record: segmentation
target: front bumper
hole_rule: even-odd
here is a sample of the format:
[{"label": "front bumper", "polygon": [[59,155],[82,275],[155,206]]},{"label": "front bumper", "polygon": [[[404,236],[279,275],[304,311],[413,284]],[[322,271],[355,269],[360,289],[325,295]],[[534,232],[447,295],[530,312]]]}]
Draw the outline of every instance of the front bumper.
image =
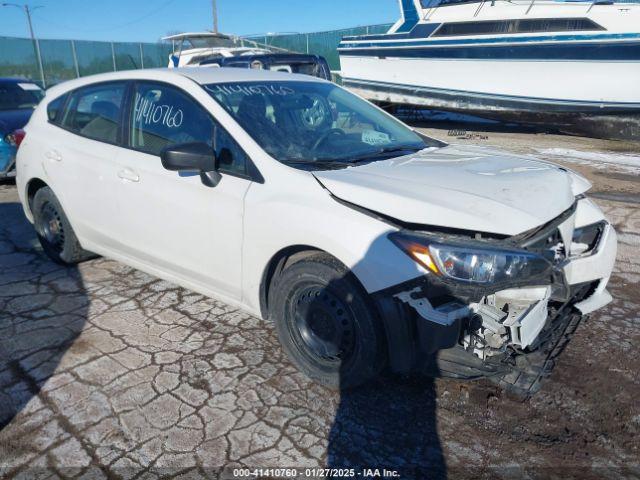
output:
[{"label": "front bumper", "polygon": [[508,389],[526,396],[538,390],[543,379],[551,373],[555,358],[562,350],[584,315],[601,308],[613,299],[606,289],[615,261],[617,246],[617,237],[614,228],[607,223],[595,247],[586,254],[571,256],[557,267],[558,285],[523,287],[470,297],[468,292],[448,298],[445,304],[430,295],[436,288],[425,279],[414,281],[374,295],[386,327],[391,369],[397,372],[422,371],[433,375],[467,379],[486,377],[493,379]]},{"label": "front bumper", "polygon": [[433,375],[468,380],[487,378],[498,384],[507,391],[520,397],[528,397],[540,390],[544,380],[550,376],[558,358],[584,318],[568,305],[560,311],[551,313],[539,335],[536,349],[526,350],[508,349],[502,354],[482,360],[460,346],[439,351],[431,364],[426,366],[424,372]]},{"label": "front bumper", "polygon": [[582,314],[588,314],[606,305],[612,301],[612,297],[606,289],[615,261],[617,253],[617,235],[615,229],[608,223],[602,237],[594,252],[588,255],[570,260],[563,268],[568,285],[576,285],[595,281],[599,281],[595,291],[587,298],[574,305]]}]

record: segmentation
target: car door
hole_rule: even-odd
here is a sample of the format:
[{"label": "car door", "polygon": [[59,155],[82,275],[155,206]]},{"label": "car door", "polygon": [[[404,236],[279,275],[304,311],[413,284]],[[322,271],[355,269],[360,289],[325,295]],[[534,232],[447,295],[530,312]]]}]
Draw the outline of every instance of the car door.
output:
[{"label": "car door", "polygon": [[[136,82],[131,96],[127,137],[128,152],[118,158],[119,169],[128,173],[119,183],[118,196],[121,224],[119,235],[124,253],[154,269],[167,273],[204,291],[211,291],[234,298],[240,298],[241,271],[242,227],[245,196],[251,184],[246,173],[248,159],[243,151],[206,109],[184,91],[168,84],[147,82]],[[160,154],[163,149],[177,143],[202,142],[210,144],[219,154],[223,147],[232,152],[232,156],[225,155],[227,163],[221,165],[222,180],[215,188],[205,186],[196,172],[186,174],[165,170],[161,163]]]},{"label": "car door", "polygon": [[55,193],[61,201],[78,237],[86,248],[100,247],[110,249],[114,244],[116,211],[114,193],[118,181],[112,174],[121,149],[118,145],[121,133],[121,119],[127,82],[118,81],[92,85],[75,90],[63,99],[66,106],[63,112],[51,118],[48,127],[50,134],[43,149],[43,164]]}]

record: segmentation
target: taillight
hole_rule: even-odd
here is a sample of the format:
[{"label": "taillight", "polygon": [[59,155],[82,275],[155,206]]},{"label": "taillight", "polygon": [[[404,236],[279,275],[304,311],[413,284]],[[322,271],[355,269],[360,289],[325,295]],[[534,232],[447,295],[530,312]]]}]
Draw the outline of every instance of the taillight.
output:
[{"label": "taillight", "polygon": [[12,145],[19,147],[23,140],[24,140],[26,133],[23,129],[19,129],[9,134],[5,137],[7,142]]}]

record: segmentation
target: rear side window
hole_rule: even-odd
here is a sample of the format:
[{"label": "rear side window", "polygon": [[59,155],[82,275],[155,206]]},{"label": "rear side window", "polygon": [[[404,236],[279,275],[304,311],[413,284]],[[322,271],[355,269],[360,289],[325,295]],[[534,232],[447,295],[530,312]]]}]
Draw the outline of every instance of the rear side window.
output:
[{"label": "rear side window", "polygon": [[65,103],[67,98],[67,94],[64,95],[53,100],[47,105],[47,112],[48,120],[53,123],[59,123],[62,116],[61,111]]},{"label": "rear side window", "polygon": [[162,84],[142,83],[136,85],[130,124],[129,146],[143,152],[159,156],[164,148],[181,143],[205,143],[212,146],[218,155],[226,147],[232,154],[231,158],[224,156],[220,167],[220,171],[241,175],[246,175],[247,156],[235,141],[211,116],[201,105],[177,88]]},{"label": "rear side window", "polygon": [[75,133],[92,139],[114,144],[117,142],[120,123],[120,118],[125,89],[125,83],[111,83],[82,88],[73,93],[66,109],[62,123],[63,127]]}]

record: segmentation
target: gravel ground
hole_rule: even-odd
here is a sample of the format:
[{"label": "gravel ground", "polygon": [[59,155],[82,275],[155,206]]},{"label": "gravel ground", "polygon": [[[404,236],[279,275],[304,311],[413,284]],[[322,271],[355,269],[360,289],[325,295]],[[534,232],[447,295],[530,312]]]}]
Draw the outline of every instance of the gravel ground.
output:
[{"label": "gravel ground", "polygon": [[[185,290],[108,259],[97,259],[69,269],[54,265],[45,258],[19,205],[15,185],[0,185],[0,477],[39,478],[75,477],[100,478],[216,477],[221,467],[309,467],[354,467],[357,475],[368,468],[395,470],[401,478],[640,478],[640,357],[638,346],[640,339],[640,210],[635,198],[639,191],[639,173],[567,162],[594,181],[594,191],[620,195],[599,202],[620,233],[618,261],[609,287],[616,301],[581,325],[542,391],[527,402],[512,399],[487,382],[466,383],[442,379],[384,379],[353,392],[334,392],[311,383],[291,366],[279,348],[272,326],[222,303]],[[521,153],[531,153],[541,142],[537,135],[503,132],[482,132],[481,138],[455,141],[505,146]],[[550,145],[585,149],[582,138],[543,136]],[[588,148],[611,150],[610,144],[593,141]],[[431,129],[426,132],[447,139],[447,130]]]}]

